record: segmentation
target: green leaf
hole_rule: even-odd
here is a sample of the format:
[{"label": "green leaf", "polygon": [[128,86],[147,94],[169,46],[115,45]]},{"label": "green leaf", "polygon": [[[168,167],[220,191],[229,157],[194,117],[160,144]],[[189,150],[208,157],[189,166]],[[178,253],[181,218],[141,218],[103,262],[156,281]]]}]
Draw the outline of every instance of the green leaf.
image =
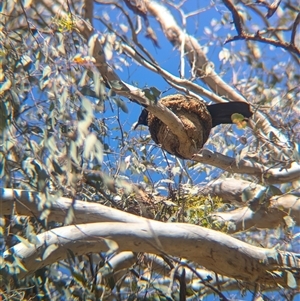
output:
[{"label": "green leaf", "polygon": [[12,97],[12,102],[14,109],[14,111],[19,111],[20,105],[20,100],[18,95],[15,91],[11,89],[10,92],[10,93]]},{"label": "green leaf", "polygon": [[152,93],[155,97],[159,98],[161,94],[161,91],[159,90],[155,87],[151,87],[150,89]]},{"label": "green leaf", "polygon": [[156,104],[161,94],[161,90],[160,92],[156,87],[149,87],[151,88],[147,88],[143,89],[143,91],[145,94],[145,95],[151,102]]},{"label": "green leaf", "polygon": [[66,102],[67,102],[69,96],[69,92],[67,87],[66,86],[63,90],[63,92],[60,96],[58,100],[59,101],[61,110],[63,110],[64,111],[66,106]]},{"label": "green leaf", "polygon": [[283,194],[279,188],[273,185],[269,185],[267,189],[269,195],[270,194],[272,196],[277,195],[281,195]]},{"label": "green leaf", "polygon": [[128,109],[124,101],[123,102],[120,98],[116,97],[115,96],[114,101],[119,108],[121,108],[121,109],[124,113],[128,113]]},{"label": "green leaf", "polygon": [[236,126],[240,129],[244,129],[247,125],[247,121],[246,121],[244,116],[243,115],[238,113],[234,113],[233,115],[232,113],[231,119],[234,124],[236,124]]},{"label": "green leaf", "polygon": [[126,90],[128,90],[128,88],[120,81],[118,80],[113,80],[109,82],[111,86],[114,90],[124,90],[124,86],[125,87],[127,88]]},{"label": "green leaf", "polygon": [[245,188],[242,193],[242,201],[245,202],[255,199],[257,199],[259,202],[260,203],[265,199],[267,188],[265,187],[261,187],[261,189],[257,189],[257,187],[252,187],[248,186],[250,187]]}]

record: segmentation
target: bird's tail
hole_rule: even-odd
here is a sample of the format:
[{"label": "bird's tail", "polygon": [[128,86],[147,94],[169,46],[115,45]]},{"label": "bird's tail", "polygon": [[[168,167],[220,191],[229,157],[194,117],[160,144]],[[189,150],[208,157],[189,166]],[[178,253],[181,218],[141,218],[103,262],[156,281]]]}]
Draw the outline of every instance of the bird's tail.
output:
[{"label": "bird's tail", "polygon": [[246,118],[247,118],[251,117],[253,113],[251,112],[249,104],[242,102],[229,102],[227,103],[222,103],[218,104],[208,105],[207,108],[212,117],[212,127],[213,127],[220,124],[224,124],[233,123],[231,118],[232,114],[237,113],[241,114],[242,115]]}]

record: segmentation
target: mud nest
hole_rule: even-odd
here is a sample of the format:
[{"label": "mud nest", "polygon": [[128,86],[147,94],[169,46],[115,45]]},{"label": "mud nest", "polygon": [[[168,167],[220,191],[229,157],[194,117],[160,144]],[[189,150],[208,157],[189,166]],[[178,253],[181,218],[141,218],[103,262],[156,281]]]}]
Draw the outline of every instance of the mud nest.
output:
[{"label": "mud nest", "polygon": [[169,153],[183,159],[191,159],[193,155],[199,152],[208,138],[212,125],[212,118],[206,107],[205,103],[194,97],[186,95],[177,94],[175,95],[166,96],[158,101],[164,105],[180,118],[189,139],[184,141],[180,141],[179,136],[172,132],[169,127],[151,113],[149,111],[148,120],[148,124],[152,139]]}]

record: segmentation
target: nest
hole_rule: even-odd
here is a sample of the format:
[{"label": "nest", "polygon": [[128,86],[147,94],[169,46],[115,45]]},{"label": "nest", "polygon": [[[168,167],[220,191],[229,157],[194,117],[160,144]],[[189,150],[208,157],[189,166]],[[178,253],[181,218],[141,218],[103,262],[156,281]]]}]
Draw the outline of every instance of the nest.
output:
[{"label": "nest", "polygon": [[179,137],[174,133],[159,119],[149,112],[148,119],[148,124],[152,139],[169,153],[183,159],[191,159],[193,155],[199,152],[208,138],[212,127],[212,118],[206,107],[205,103],[194,97],[186,95],[177,94],[175,95],[166,96],[158,101],[164,105],[180,118],[189,139],[188,141],[180,141]]}]

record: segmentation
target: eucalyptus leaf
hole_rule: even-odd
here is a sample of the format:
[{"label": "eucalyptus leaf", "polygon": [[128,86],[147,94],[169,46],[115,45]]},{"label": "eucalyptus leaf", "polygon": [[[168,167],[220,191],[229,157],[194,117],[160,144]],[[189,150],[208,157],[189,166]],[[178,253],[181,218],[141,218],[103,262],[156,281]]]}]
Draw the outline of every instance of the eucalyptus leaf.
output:
[{"label": "eucalyptus leaf", "polygon": [[42,258],[42,260],[44,260],[50,256],[52,252],[53,253],[56,249],[57,250],[59,246],[56,244],[51,244],[51,245],[47,247],[43,253]]},{"label": "eucalyptus leaf", "polygon": [[295,278],[295,277],[292,272],[286,270],[286,271],[283,272],[285,281],[289,288],[294,289],[296,289],[298,287],[297,282]]},{"label": "eucalyptus leaf", "polygon": [[124,113],[128,113],[128,109],[124,101],[117,97],[116,98],[115,96],[114,101],[119,108],[121,108],[121,109]]},{"label": "eucalyptus leaf", "polygon": [[64,222],[65,225],[69,225],[72,224],[73,220],[74,222],[75,215],[73,205],[73,203],[68,209]]},{"label": "eucalyptus leaf", "polygon": [[47,77],[51,74],[51,70],[50,66],[46,66],[43,70],[43,73],[42,78],[46,78]]}]

